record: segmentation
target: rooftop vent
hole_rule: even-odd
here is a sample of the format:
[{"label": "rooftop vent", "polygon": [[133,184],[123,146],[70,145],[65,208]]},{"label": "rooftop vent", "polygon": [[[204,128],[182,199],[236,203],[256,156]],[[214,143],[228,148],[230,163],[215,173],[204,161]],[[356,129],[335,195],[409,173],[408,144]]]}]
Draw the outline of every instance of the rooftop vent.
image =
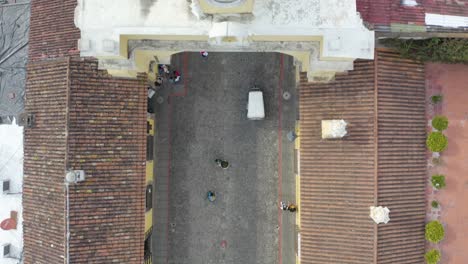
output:
[{"label": "rooftop vent", "polygon": [[347,123],[343,120],[322,120],[321,124],[322,126],[322,139],[336,139],[343,138],[347,133],[346,126],[347,128]]},{"label": "rooftop vent", "polygon": [[24,113],[23,113],[19,115],[18,124],[18,125],[23,126],[27,126],[25,127],[31,128],[33,127],[35,122],[35,118],[34,114]]},{"label": "rooftop vent", "polygon": [[377,207],[371,206],[370,209],[370,216],[374,221],[377,224],[383,223],[387,224],[390,220],[389,215],[390,210],[386,207],[379,206]]},{"label": "rooftop vent", "polygon": [[85,180],[85,174],[84,170],[71,170],[67,172],[66,177],[66,182],[69,183],[76,183],[81,182]]},{"label": "rooftop vent", "polygon": [[411,6],[413,7],[418,5],[417,1],[415,0],[401,0],[401,5],[406,6]]}]

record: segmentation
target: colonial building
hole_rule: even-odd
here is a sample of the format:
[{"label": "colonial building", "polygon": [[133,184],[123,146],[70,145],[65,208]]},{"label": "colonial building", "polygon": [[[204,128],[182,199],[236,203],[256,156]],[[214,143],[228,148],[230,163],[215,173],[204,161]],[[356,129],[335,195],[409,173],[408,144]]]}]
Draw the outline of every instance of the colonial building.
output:
[{"label": "colonial building", "polygon": [[141,1],[121,0],[117,6],[112,0],[96,1],[83,0],[78,2],[75,14],[75,22],[81,33],[79,47],[81,56],[91,56],[99,58],[99,67],[117,76],[135,76],[136,72],[147,71],[151,61],[168,64],[171,55],[183,51],[228,51],[239,52],[246,51],[280,52],[293,55],[310,80],[330,80],[336,72],[341,72],[352,69],[354,58],[373,59],[374,33],[366,28],[357,10],[355,0],[313,0],[291,1],[242,0],[228,1],[206,0]]},{"label": "colonial building", "polygon": [[[466,6],[455,0],[445,10],[433,1],[277,0],[172,0],[168,1],[102,0],[32,0],[29,42],[29,64],[27,70],[26,111],[35,117],[35,125],[25,129],[24,174],[24,263],[141,263],[148,259],[149,238],[152,231],[152,205],[147,202],[153,191],[152,172],[153,164],[147,136],[154,136],[154,119],[147,116],[147,82],[156,76],[154,65],[169,63],[171,55],[185,51],[279,52],[293,56],[297,62],[300,99],[300,122],[298,172],[298,191],[300,195],[296,256],[301,263],[345,263],[349,264],[422,263],[424,251],[425,162],[424,75],[422,64],[401,58],[396,54],[385,49],[374,50],[374,30],[397,33],[402,27],[410,32],[435,30],[462,31],[467,27],[454,16],[466,17]],[[349,122],[348,135],[342,139],[323,140],[320,136],[320,121],[342,119]],[[390,222],[384,225],[376,225],[369,216],[369,206],[386,205],[391,209]],[[72,180],[66,175],[85,173],[85,181]]]}]

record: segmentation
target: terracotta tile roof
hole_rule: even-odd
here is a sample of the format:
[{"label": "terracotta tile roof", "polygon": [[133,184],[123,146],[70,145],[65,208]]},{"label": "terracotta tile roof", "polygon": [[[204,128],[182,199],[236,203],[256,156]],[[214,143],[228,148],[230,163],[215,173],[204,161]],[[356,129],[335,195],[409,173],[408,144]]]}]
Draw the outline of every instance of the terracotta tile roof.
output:
[{"label": "terracotta tile roof", "polygon": [[422,257],[424,253],[424,231],[426,208],[425,188],[427,180],[427,168],[425,143],[426,135],[425,98],[425,85],[424,66],[415,62],[402,59],[395,53],[381,51],[377,53],[378,77],[377,75],[378,95],[378,187],[377,193],[378,203],[387,206],[391,209],[391,221],[387,224],[378,226],[378,264],[401,263],[423,263]]},{"label": "terracotta tile roof", "polygon": [[417,6],[415,7],[405,6],[401,4],[401,0],[356,0],[357,9],[365,21],[373,24],[382,25],[389,25],[392,23],[400,23],[405,24],[409,23],[419,25],[425,25],[425,19],[424,6]]},{"label": "terracotta tile roof", "polygon": [[[381,50],[377,52],[377,59],[373,61],[357,60],[354,70],[337,76],[333,82],[321,84],[306,82],[305,75],[301,75],[300,98],[300,116],[301,138],[300,161],[301,211],[301,263],[344,263],[348,264],[389,263],[422,263],[424,247],[425,199],[425,117],[424,70],[421,64],[399,58],[395,53]],[[348,124],[348,134],[343,140],[321,140],[321,121],[325,119],[344,119]],[[369,216],[369,206],[377,205],[390,207],[390,223],[376,226]]]},{"label": "terracotta tile roof", "polygon": [[116,79],[97,69],[97,62],[92,60],[70,59],[61,59],[33,62],[28,65],[27,97],[26,110],[36,116],[36,126],[26,130],[24,168],[25,174],[23,203],[25,207],[24,217],[25,263],[63,263],[66,255],[66,195],[64,182],[66,169],[83,169],[86,173],[86,180],[70,187],[69,229],[70,233],[69,249],[70,263],[143,263],[145,180],[146,140],[146,95],[145,76],[139,76],[139,79]]},{"label": "terracotta tile roof", "polygon": [[[462,1],[456,1],[448,0],[444,1],[424,0],[415,1],[419,4],[416,6],[403,6],[401,0],[357,0],[356,3],[358,12],[359,12],[364,20],[365,21],[376,26],[377,31],[383,28],[377,26],[388,26],[393,23],[425,26],[425,14],[430,13],[443,15],[462,16],[468,17],[468,5]],[[449,31],[456,30],[461,31],[466,30],[466,28],[452,29],[445,28],[431,27],[430,31]]]},{"label": "terracotta tile roof", "polygon": [[25,263],[64,263],[63,257],[65,253],[65,235],[66,231],[65,212],[65,198],[64,179],[66,148],[66,126],[67,116],[65,111],[67,98],[67,60],[62,60],[51,63],[46,63],[29,66],[28,77],[26,92],[28,98],[26,102],[26,111],[36,113],[36,127],[32,129],[25,129],[24,144],[24,170],[23,201],[24,253]]},{"label": "terracotta tile roof", "polygon": [[31,13],[30,22],[29,45],[29,61],[47,58],[52,58],[68,56],[79,56],[78,45],[78,40],[80,37],[80,33],[79,29],[75,27],[74,18],[75,7],[77,6],[77,0],[31,0]]}]

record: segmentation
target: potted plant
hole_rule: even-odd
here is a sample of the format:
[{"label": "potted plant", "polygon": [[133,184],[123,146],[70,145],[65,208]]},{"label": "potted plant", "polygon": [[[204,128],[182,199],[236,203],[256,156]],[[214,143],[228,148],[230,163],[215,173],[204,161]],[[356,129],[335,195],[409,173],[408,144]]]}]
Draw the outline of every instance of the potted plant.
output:
[{"label": "potted plant", "polygon": [[431,102],[434,104],[436,104],[442,101],[443,100],[443,96],[439,94],[440,95],[435,95],[431,96]]},{"label": "potted plant", "polygon": [[445,177],[445,176],[440,174],[436,174],[431,177],[431,182],[434,188],[438,189],[439,190],[445,187],[446,186]]}]

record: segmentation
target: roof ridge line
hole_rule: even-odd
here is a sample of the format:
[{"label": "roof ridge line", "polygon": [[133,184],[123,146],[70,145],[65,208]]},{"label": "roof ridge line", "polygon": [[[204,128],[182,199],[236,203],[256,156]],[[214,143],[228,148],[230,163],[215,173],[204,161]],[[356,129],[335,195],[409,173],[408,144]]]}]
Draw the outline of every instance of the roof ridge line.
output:
[{"label": "roof ridge line", "polygon": [[[374,49],[374,132],[373,130],[374,136],[374,206],[377,206],[378,200],[378,140],[378,130],[379,132],[378,125],[378,52]],[[378,225],[374,223],[374,259],[373,264],[377,264],[378,256]]]}]

